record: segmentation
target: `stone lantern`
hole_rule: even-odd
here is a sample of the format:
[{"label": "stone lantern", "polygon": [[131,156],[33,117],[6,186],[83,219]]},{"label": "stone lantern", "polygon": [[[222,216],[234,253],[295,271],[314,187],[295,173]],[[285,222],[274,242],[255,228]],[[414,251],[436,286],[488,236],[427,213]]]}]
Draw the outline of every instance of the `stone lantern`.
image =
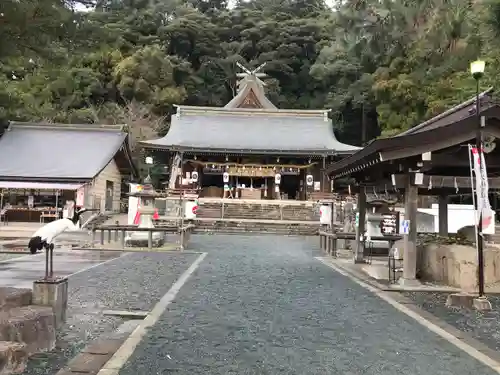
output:
[{"label": "stone lantern", "polygon": [[[138,228],[148,228],[153,229],[154,227],[153,216],[155,212],[155,205],[154,205],[156,194],[155,190],[151,182],[151,178],[147,176],[141,189],[134,193],[130,193],[129,195],[138,198],[139,202],[138,214],[140,215]],[[137,232],[132,232],[126,240],[126,244],[133,247],[148,247],[149,235],[150,237],[149,231],[139,231]],[[162,246],[164,242],[164,232],[152,232],[152,246],[157,247]]]}]

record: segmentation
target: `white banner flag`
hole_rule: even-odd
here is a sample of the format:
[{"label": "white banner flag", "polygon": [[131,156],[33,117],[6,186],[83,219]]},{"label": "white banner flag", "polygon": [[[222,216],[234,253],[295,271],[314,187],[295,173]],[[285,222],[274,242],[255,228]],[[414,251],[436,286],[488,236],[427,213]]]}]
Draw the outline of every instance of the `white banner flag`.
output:
[{"label": "white banner flag", "polygon": [[476,197],[478,206],[478,221],[480,217],[482,221],[482,229],[488,228],[491,223],[493,219],[493,214],[489,200],[488,194],[489,190],[489,186],[488,182],[486,165],[484,156],[484,152],[481,153],[481,161],[480,161],[476,147],[472,148],[473,163],[474,171],[476,179]]}]

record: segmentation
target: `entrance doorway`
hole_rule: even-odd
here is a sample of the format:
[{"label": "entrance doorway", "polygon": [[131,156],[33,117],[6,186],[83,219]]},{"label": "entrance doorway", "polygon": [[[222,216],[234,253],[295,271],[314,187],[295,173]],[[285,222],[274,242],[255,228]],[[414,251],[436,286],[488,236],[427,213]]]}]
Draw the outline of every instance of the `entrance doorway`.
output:
[{"label": "entrance doorway", "polygon": [[293,199],[293,200],[297,199],[299,195],[300,185],[300,175],[283,175],[281,181],[281,185],[280,187],[282,195],[284,194],[285,199]]},{"label": "entrance doorway", "polygon": [[114,184],[112,181],[106,180],[106,190],[105,207],[105,211],[113,211],[113,198]]}]

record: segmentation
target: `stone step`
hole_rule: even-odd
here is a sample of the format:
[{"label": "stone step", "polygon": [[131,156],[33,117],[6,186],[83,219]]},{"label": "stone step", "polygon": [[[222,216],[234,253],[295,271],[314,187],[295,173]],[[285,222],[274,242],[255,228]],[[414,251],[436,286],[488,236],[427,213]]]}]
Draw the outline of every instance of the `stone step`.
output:
[{"label": "stone step", "polygon": [[269,225],[271,224],[248,223],[226,222],[218,223],[199,223],[196,227],[195,231],[199,233],[202,232],[238,233],[261,233],[284,234],[294,234],[313,235],[317,234],[319,227],[316,225],[301,225],[277,224]]},{"label": "stone step", "polygon": [[265,234],[274,235],[291,235],[312,236],[316,236],[318,232],[308,231],[297,231],[275,230],[263,231],[250,229],[238,228],[221,228],[216,230],[212,229],[199,229],[195,230],[195,233],[200,234],[222,233],[225,234],[254,234],[267,235]]},{"label": "stone step", "polygon": [[223,210],[221,204],[216,208],[213,203],[212,203],[207,206],[207,204],[200,205],[197,216],[203,218],[222,218],[220,217],[239,219],[264,218],[274,220],[298,220],[305,221],[309,220],[314,221],[319,221],[319,213],[311,207],[290,206],[270,205],[264,205],[258,204],[254,205],[248,204],[225,204]]},{"label": "stone step", "polygon": [[56,341],[56,331],[54,311],[51,307],[29,305],[29,306],[16,307],[5,311],[0,312],[0,341],[19,342],[26,345],[25,349],[28,356],[37,353],[46,352],[54,349]]},{"label": "stone step", "polygon": [[13,308],[27,306],[32,303],[32,290],[28,289],[8,287],[0,287],[0,312],[7,311]]}]

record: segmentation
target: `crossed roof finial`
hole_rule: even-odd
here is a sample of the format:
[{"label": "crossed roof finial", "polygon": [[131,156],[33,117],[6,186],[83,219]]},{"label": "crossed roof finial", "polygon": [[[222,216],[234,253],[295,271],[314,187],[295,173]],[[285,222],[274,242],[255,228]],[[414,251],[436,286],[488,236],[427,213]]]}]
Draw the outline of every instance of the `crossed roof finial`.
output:
[{"label": "crossed roof finial", "polygon": [[264,73],[261,73],[260,70],[266,65],[266,61],[253,70],[248,70],[245,66],[238,62],[236,62],[237,66],[244,71],[242,72],[244,73],[237,73],[237,78],[243,78],[238,82],[238,86],[242,84],[247,80],[255,79],[260,85],[265,86],[265,83],[259,78],[263,78],[268,76]]}]

